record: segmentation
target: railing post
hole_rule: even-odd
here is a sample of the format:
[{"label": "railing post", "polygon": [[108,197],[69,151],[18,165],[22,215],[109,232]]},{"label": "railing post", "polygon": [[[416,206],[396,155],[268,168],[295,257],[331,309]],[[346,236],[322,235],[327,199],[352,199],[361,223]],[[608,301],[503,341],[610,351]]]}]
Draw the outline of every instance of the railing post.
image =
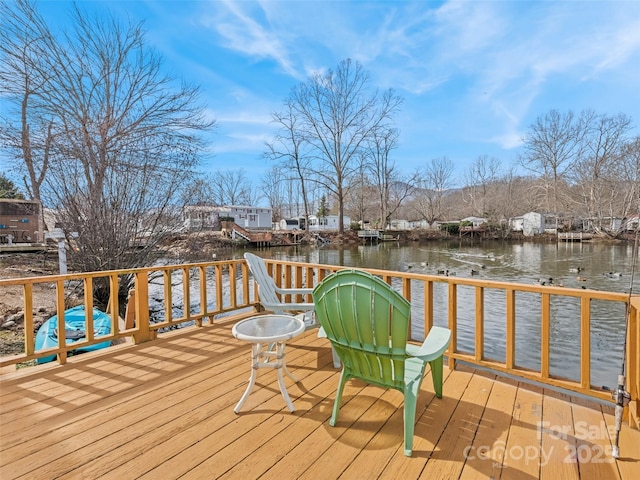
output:
[{"label": "railing post", "polygon": [[631,302],[629,312],[627,335],[626,344],[627,349],[626,354],[626,370],[627,390],[631,396],[631,401],[629,405],[629,425],[636,429],[640,429],[640,296],[633,296]]},{"label": "railing post", "polygon": [[23,289],[24,293],[24,319],[25,349],[26,355],[32,355],[35,350],[35,341],[33,315],[33,296],[32,298],[33,291],[32,284],[26,282]]},{"label": "railing post", "polygon": [[137,327],[133,335],[135,344],[146,342],[156,338],[156,332],[150,330],[148,290],[148,272],[144,270],[135,273],[135,303]]}]

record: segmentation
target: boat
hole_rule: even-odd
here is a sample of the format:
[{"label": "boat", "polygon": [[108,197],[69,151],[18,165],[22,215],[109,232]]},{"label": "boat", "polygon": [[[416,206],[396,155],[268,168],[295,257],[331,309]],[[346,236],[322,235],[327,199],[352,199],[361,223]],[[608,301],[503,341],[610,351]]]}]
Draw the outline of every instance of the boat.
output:
[{"label": "boat", "polygon": [[[65,340],[67,345],[80,342],[86,340],[86,314],[84,305],[80,305],[64,311],[65,333]],[[58,318],[57,315],[46,320],[38,330],[36,334],[35,343],[35,348],[36,352],[45,349],[54,348],[58,347]],[[111,333],[111,317],[107,314],[94,308],[93,313],[94,338]],[[95,344],[81,346],[75,349],[71,351],[75,353],[92,351],[105,348],[111,345],[111,341],[108,341]],[[39,364],[46,363],[55,360],[56,356],[52,355],[36,359]]]}]

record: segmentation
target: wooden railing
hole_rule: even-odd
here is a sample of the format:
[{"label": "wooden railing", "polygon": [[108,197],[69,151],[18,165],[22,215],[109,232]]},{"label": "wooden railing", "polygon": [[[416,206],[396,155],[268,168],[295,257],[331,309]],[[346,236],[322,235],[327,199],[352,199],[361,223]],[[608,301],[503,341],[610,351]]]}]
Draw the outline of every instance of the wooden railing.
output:
[{"label": "wooden railing", "polygon": [[[403,294],[413,305],[413,340],[420,341],[433,324],[448,326],[452,331],[451,347],[447,353],[450,368],[460,361],[605,400],[611,401],[611,393],[591,384],[591,303],[598,301],[612,302],[623,309],[630,303],[626,340],[627,387],[632,397],[630,420],[637,426],[639,414],[640,370],[640,296],[629,297],[625,294],[593,290],[518,284],[458,277],[427,275],[383,270],[365,269],[379,276]],[[230,260],[125,270],[0,280],[0,293],[7,287],[20,288],[24,299],[25,348],[23,353],[0,358],[0,368],[55,354],[59,363],[65,363],[70,352],[79,347],[80,343],[66,344],[64,338],[59,338],[56,348],[36,352],[34,346],[34,290],[41,286],[55,287],[59,331],[64,329],[64,310],[69,307],[69,291],[80,291],[75,304],[84,304],[87,310],[93,309],[93,297],[82,292],[92,292],[95,281],[106,281],[112,293],[117,291],[121,276],[134,276],[133,305],[128,305],[128,310],[135,309],[135,326],[126,329],[118,317],[120,307],[117,295],[111,294],[108,309],[112,319],[111,334],[93,338],[92,318],[88,319],[86,345],[129,337],[136,343],[151,341],[164,331],[188,325],[201,326],[229,316],[240,318],[261,310],[257,291],[244,260]],[[551,374],[551,346],[554,339],[552,324],[552,301],[570,298],[579,303],[580,334],[573,343],[580,358],[579,379],[570,379]],[[523,326],[515,306],[523,294],[539,300],[539,333],[530,342],[539,342],[540,353],[539,368],[523,367],[516,360],[519,337],[516,331]],[[328,274],[345,267],[266,260],[270,272],[280,287],[313,287]],[[486,357],[485,333],[490,322],[503,324],[506,339],[504,360]],[[486,315],[489,296],[493,305],[501,297],[503,315]],[[461,334],[469,335],[468,328],[474,329],[472,348],[462,348],[458,340]],[[285,301],[311,301],[311,298],[292,298]]]}]

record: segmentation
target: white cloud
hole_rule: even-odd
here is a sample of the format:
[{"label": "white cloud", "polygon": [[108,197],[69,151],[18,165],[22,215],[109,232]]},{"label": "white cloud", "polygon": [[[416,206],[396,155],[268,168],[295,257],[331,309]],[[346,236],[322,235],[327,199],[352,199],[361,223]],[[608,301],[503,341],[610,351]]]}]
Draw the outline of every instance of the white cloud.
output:
[{"label": "white cloud", "polygon": [[289,57],[285,42],[280,38],[281,32],[272,31],[269,25],[262,25],[253,17],[244,11],[244,7],[249,8],[253,5],[249,3],[226,0],[221,2],[217,1],[210,3],[214,11],[213,16],[202,20],[204,24],[216,30],[226,41],[226,47],[243,53],[251,57],[256,57],[260,59],[268,58],[273,60],[287,73],[293,76],[298,75]]}]

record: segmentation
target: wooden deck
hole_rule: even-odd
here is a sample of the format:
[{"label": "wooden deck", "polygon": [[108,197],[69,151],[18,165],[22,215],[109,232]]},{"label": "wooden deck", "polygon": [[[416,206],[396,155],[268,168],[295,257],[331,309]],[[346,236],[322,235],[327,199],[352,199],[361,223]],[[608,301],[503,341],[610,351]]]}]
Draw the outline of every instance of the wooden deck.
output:
[{"label": "wooden deck", "polygon": [[640,475],[640,432],[624,426],[621,437],[621,459],[613,462],[608,428],[613,429],[613,409],[461,366],[452,372],[445,367],[444,398],[434,397],[430,376],[426,376],[419,399],[413,458],[403,456],[402,394],[351,382],[345,389],[338,427],[328,425],[338,377],[326,339],[318,339],[313,330],[293,340],[287,347],[288,368],[301,380],[296,384],[284,377],[297,411],[289,413],[278,389],[274,371],[260,370],[257,385],[238,416],[232,410],[244,390],[249,373],[250,346],[232,338],[230,323],[176,331],[161,339],[136,346],[124,345],[100,352],[72,357],[65,366],[52,365],[23,369],[0,377],[0,479],[109,478],[279,479],[318,478],[373,479],[536,478],[631,479]]}]

